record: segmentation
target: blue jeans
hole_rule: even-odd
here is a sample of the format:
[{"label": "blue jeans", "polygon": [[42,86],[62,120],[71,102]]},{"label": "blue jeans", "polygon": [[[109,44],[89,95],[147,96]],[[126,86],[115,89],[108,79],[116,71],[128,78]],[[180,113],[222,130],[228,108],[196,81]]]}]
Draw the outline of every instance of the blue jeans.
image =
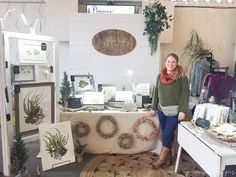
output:
[{"label": "blue jeans", "polygon": [[178,115],[174,116],[166,116],[162,111],[158,110],[156,112],[158,116],[160,124],[160,125],[162,132],[162,140],[163,146],[168,147],[166,148],[171,148],[174,136],[175,128],[176,130],[179,121],[178,120]]}]

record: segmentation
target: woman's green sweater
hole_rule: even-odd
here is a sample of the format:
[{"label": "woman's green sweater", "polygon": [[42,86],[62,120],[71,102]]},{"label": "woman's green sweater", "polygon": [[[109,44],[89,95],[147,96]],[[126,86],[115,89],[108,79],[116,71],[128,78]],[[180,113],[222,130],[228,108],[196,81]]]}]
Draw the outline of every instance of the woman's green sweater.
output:
[{"label": "woman's green sweater", "polygon": [[185,114],[188,110],[189,100],[189,93],[190,95],[188,80],[186,76],[178,79],[173,83],[171,84],[164,84],[160,83],[160,75],[158,75],[154,92],[152,100],[152,109],[155,110],[157,109],[159,103],[160,104],[163,106],[179,105],[179,112],[184,112]]}]

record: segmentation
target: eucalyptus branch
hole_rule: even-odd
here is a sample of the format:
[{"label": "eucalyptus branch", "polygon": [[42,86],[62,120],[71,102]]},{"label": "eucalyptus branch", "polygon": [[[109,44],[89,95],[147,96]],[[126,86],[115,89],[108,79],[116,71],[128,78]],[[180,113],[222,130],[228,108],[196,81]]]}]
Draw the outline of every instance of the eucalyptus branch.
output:
[{"label": "eucalyptus branch", "polygon": [[153,3],[151,3],[144,7],[143,13],[145,18],[144,24],[145,22],[145,26],[143,34],[148,36],[149,45],[151,49],[151,55],[153,55],[155,51],[156,53],[158,41],[160,33],[166,29],[170,28],[169,22],[170,22],[173,20],[171,15],[168,16],[166,11],[166,7],[163,5],[158,1]]}]

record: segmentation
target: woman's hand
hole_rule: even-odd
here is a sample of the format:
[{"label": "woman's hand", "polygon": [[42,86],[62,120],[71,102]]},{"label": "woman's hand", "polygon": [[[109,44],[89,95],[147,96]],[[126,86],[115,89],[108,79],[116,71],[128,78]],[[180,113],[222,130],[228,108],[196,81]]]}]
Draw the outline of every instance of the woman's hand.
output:
[{"label": "woman's hand", "polygon": [[156,116],[156,111],[154,110],[150,110],[148,114],[148,116],[152,117]]},{"label": "woman's hand", "polygon": [[185,113],[181,112],[179,112],[178,117],[178,121],[180,121],[184,120],[185,116]]}]

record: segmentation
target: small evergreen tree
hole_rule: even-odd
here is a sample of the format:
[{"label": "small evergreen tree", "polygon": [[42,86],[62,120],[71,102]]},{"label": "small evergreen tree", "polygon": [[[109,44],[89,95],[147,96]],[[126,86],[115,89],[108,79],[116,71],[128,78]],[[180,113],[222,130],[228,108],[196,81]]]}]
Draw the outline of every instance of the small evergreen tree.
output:
[{"label": "small evergreen tree", "polygon": [[64,72],[64,77],[61,84],[60,91],[60,101],[58,103],[63,106],[67,105],[65,104],[67,103],[72,91],[71,89],[71,85],[68,79],[68,76],[66,72]]},{"label": "small evergreen tree", "polygon": [[13,174],[23,173],[25,169],[26,169],[24,165],[28,159],[27,151],[25,147],[25,144],[21,138],[22,137],[18,134],[17,134],[14,139],[15,139],[11,153],[11,170]]}]

